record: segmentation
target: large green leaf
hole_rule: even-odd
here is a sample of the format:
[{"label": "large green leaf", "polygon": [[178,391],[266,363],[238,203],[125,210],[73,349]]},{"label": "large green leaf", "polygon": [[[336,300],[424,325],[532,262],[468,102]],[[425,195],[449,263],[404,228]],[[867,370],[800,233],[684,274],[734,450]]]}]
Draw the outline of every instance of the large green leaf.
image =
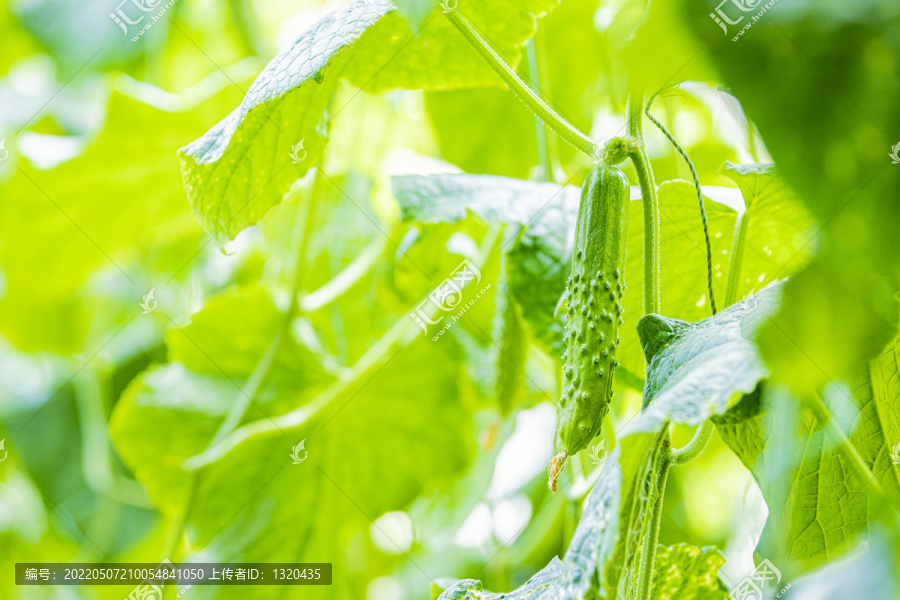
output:
[{"label": "large green leaf", "polygon": [[[348,576],[337,578],[332,588],[298,588],[291,597],[313,598],[360,597],[365,585],[351,576],[358,554],[347,552],[350,541],[367,532],[373,520],[388,510],[401,510],[423,490],[434,491],[468,463],[472,453],[472,424],[458,397],[460,373],[452,344],[436,344],[422,337],[412,346],[401,350],[373,375],[351,384],[352,392],[337,395],[288,427],[283,420],[262,433],[250,434],[215,461],[200,468],[187,526],[194,547],[202,550],[201,556],[230,561],[300,562],[326,561]],[[183,460],[203,451],[237,394],[234,384],[226,379],[196,374],[175,363],[150,371],[134,384],[117,408],[113,422],[114,439],[124,461],[151,492],[153,499],[169,511],[183,511],[189,479]],[[235,588],[198,589],[189,598],[240,598],[246,593]],[[299,397],[283,380],[277,389],[261,395],[259,402],[264,409],[279,398]],[[292,465],[292,448],[304,439],[308,460]],[[284,590],[274,587],[261,597],[284,597]]]},{"label": "large green leaf", "polygon": [[136,280],[141,259],[155,258],[154,271],[167,280],[192,259],[201,232],[185,204],[181,182],[171,152],[188,137],[202,132],[231,101],[232,90],[226,90],[207,102],[185,113],[167,113],[114,93],[110,100],[107,125],[81,156],[44,172],[21,161],[12,179],[3,186],[0,216],[4,231],[0,239],[0,263],[6,283],[5,294],[0,300],[0,331],[21,350],[51,350],[66,352],[83,351],[85,325],[78,301],[87,294],[86,285],[89,275],[103,268],[137,303],[148,288],[134,289],[126,277]]},{"label": "large green leaf", "polygon": [[[819,566],[846,552],[867,535],[874,509],[864,489],[871,483],[857,480],[836,447],[835,442],[810,416],[802,413],[786,419],[782,407],[793,400],[783,395],[754,393],[745,397],[741,403],[716,420],[721,437],[753,473],[770,507],[770,516],[761,544],[784,554],[803,570]],[[891,459],[892,448],[900,438],[900,341],[895,340],[882,354],[870,363],[868,371],[853,389],[852,399],[837,387],[826,397],[852,443],[873,475],[874,480],[892,499],[900,499],[900,474]],[[799,437],[799,443],[785,443],[795,435]]]},{"label": "large green leaf", "polygon": [[[493,84],[499,81],[448,20],[435,11],[415,34],[389,1],[381,0],[354,0],[322,20],[271,61],[250,88],[240,106],[207,133],[179,151],[184,183],[194,212],[208,231],[229,238],[245,227],[258,221],[271,207],[277,204],[292,182],[303,175],[320,157],[333,116],[325,114],[340,78],[370,93],[396,89],[441,88]],[[519,46],[535,32],[535,14],[541,14],[556,4],[549,0],[530,0],[520,4],[507,0],[491,0],[460,9],[513,64],[518,60]]]},{"label": "large green leaf", "polygon": [[637,423],[639,429],[656,430],[667,420],[687,425],[698,425],[713,415],[723,414],[746,394],[750,394],[769,373],[759,354],[754,338],[758,327],[777,310],[782,286],[775,285],[698,323],[690,323],[653,314],[642,317],[637,326],[648,364],[643,398],[644,410]]},{"label": "large green leaf", "polygon": [[880,532],[869,546],[860,548],[851,555],[833,562],[781,587],[789,590],[784,597],[788,600],[843,600],[847,598],[864,598],[872,600],[894,600],[900,593],[900,582],[898,578],[896,551],[885,532]]}]

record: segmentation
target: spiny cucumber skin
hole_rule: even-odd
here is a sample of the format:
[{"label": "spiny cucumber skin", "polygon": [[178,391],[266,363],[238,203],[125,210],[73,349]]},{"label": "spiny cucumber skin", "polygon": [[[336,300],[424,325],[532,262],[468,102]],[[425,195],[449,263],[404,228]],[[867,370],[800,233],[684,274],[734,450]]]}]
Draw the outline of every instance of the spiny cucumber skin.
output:
[{"label": "spiny cucumber skin", "polygon": [[592,171],[584,183],[577,221],[572,261],[572,273],[567,282],[568,301],[567,322],[564,338],[567,348],[563,356],[563,388],[558,407],[559,426],[558,433],[564,451],[570,456],[586,447],[599,432],[613,395],[612,384],[616,365],[616,351],[619,346],[618,328],[623,319],[624,310],[621,303],[625,288],[624,277],[630,185],[626,176],[616,167],[601,164]]}]

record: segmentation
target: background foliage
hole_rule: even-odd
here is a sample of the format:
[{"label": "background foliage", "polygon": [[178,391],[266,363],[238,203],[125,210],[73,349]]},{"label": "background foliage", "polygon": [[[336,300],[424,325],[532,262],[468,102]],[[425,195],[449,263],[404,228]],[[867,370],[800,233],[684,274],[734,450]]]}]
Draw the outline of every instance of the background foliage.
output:
[{"label": "background foliage", "polygon": [[[642,316],[642,204],[633,167],[623,166],[633,185],[616,401],[603,431],[604,452],[573,457],[555,497],[546,488],[546,463],[553,454],[563,323],[556,310],[568,273],[580,185],[593,163],[540,125],[431,1],[178,1],[134,43],[108,16],[118,7],[108,1],[0,0],[0,408],[0,435],[9,456],[0,464],[0,597],[123,599],[131,587],[16,587],[11,576],[14,562],[302,561],[335,563],[333,587],[193,587],[182,598],[364,598],[368,600],[483,597],[514,590],[512,598],[632,597],[640,529],[638,518],[653,491],[646,483],[670,420],[676,447],[690,439],[692,427],[712,416],[719,433],[698,461],[671,472],[653,598],[724,598],[763,558],[780,568],[790,598],[897,597],[900,421],[897,315],[900,168],[887,155],[900,136],[900,5],[884,0],[851,3],[781,0],[735,41],[709,18],[716,2],[609,0],[459,0],[458,9],[560,114],[596,141],[624,134],[627,86],[665,91],[651,109],[689,152],[704,188],[719,314],[710,318],[704,238],[689,170],[665,138],[645,120],[645,136],[660,192],[661,315]],[[466,314],[434,342],[439,324],[422,333],[408,314],[467,258],[482,277],[465,290]],[[309,459],[292,465],[291,449],[303,439]],[[827,406],[837,430],[824,426],[815,406]],[[155,310],[142,309],[152,288]]]}]

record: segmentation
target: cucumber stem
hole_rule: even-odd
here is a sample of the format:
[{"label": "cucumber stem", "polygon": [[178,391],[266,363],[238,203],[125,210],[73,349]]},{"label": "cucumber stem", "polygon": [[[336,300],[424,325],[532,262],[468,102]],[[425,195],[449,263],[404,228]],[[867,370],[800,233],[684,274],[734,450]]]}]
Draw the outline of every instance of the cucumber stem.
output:
[{"label": "cucumber stem", "polygon": [[642,135],[643,103],[643,93],[629,95],[627,110],[627,135],[630,142],[627,146],[628,157],[632,160],[641,190],[644,221],[644,267],[643,290],[644,314],[660,313],[659,288],[660,261],[659,254],[659,204],[652,166],[647,155]]},{"label": "cucumber stem", "polygon": [[711,420],[707,420],[698,427],[689,443],[681,449],[671,449],[671,462],[672,466],[682,466],[696,459],[705,449],[710,441],[715,430],[715,426]]},{"label": "cucumber stem", "polygon": [[521,80],[515,72],[474,28],[468,20],[457,9],[446,13],[447,17],[467,40],[514,93],[552,130],[577,149],[592,158],[597,159],[597,148],[594,142],[555,111],[526,84]]},{"label": "cucumber stem", "polygon": [[[541,177],[545,181],[554,181],[550,155],[550,151],[549,140],[545,128],[546,126],[540,118],[536,114],[534,115],[536,138],[537,152],[542,171]],[[529,40],[526,46],[528,69],[530,81],[530,88],[536,95],[539,91],[539,74],[537,53],[536,46],[536,36]]]},{"label": "cucumber stem", "polygon": [[671,454],[667,435],[661,451],[656,473],[656,479],[654,483],[654,488],[655,497],[647,528],[642,543],[642,551],[639,565],[637,591],[637,600],[650,600],[651,594],[657,547],[658,543],[667,477],[671,461]]}]

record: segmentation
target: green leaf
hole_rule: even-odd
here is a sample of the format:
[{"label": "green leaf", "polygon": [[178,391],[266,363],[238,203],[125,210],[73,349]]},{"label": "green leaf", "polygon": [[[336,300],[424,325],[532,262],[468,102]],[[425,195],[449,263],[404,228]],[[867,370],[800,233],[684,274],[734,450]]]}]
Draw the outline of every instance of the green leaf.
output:
[{"label": "green leaf", "polygon": [[[278,203],[291,184],[319,160],[332,118],[326,113],[339,80],[343,78],[369,93],[398,89],[429,89],[498,84],[498,78],[447,20],[435,13],[415,35],[391,3],[381,0],[355,0],[320,21],[269,63],[248,91],[241,105],[203,136],[178,151],[184,182],[193,210],[207,230],[230,239],[246,226],[256,223],[270,208]],[[519,46],[534,34],[535,14],[541,14],[556,4],[549,0],[532,0],[516,3],[506,0],[492,0],[468,6],[466,15],[514,65],[519,59]]]},{"label": "green leaf", "polygon": [[740,270],[736,291],[736,301],[774,281],[791,276],[806,266],[811,258],[814,244],[807,244],[813,235],[815,223],[810,213],[786,184],[784,178],[778,175],[774,165],[758,164],[739,165],[728,162],[725,166],[725,173],[740,186],[746,208],[740,222],[743,238],[740,245],[741,255],[737,263],[732,259],[729,269],[738,263]]},{"label": "green leaf", "polygon": [[[844,553],[867,535],[872,509],[865,488],[870,483],[857,480],[827,433],[808,415],[798,414],[789,424],[778,407],[796,400],[789,397],[769,395],[764,398],[756,392],[716,420],[721,437],[753,473],[770,508],[770,517],[760,545],[770,545],[790,558],[802,569],[814,568]],[[880,356],[871,362],[867,373],[859,378],[851,398],[837,388],[827,395],[835,415],[850,414],[844,421],[845,433],[885,493],[892,499],[900,499],[900,473],[891,458],[892,449],[900,440],[900,368],[898,364],[900,340],[895,340]],[[796,433],[799,442],[786,445],[784,438]],[[845,402],[850,406],[838,410]]]},{"label": "green leaf", "polygon": [[718,571],[725,563],[725,558],[717,548],[711,547],[698,548],[687,544],[678,544],[657,551],[653,587],[651,597],[655,600],[723,600],[728,598],[728,590],[718,578]]},{"label": "green leaf", "polygon": [[666,421],[687,425],[698,425],[713,415],[723,414],[746,394],[752,392],[768,372],[753,340],[758,327],[777,310],[782,286],[775,285],[698,323],[690,323],[653,314],[642,317],[637,327],[648,364],[643,399],[644,409],[636,425],[638,429],[656,430]]},{"label": "green leaf", "polygon": [[211,440],[239,390],[225,377],[209,377],[193,373],[177,362],[152,368],[143,373],[130,384],[119,400],[110,421],[110,436],[121,458],[146,489],[154,505],[171,514],[177,514],[182,510],[189,491],[190,480],[182,465],[184,460],[203,451]]},{"label": "green leaf", "polygon": [[[421,337],[414,345],[400,350],[382,369],[366,380],[353,382],[354,392],[334,397],[317,411],[300,411],[305,417],[249,435],[219,459],[201,468],[187,526],[194,547],[202,549],[202,556],[214,556],[229,561],[300,562],[319,561],[332,562],[337,572],[350,572],[360,554],[347,552],[348,545],[362,542],[360,552],[370,551],[364,540],[374,520],[387,511],[404,509],[422,490],[435,491],[466,466],[471,458],[474,435],[470,418],[459,399],[459,366],[452,344],[437,344]],[[136,386],[114,418],[115,439],[123,459],[145,485],[156,490],[155,498],[169,489],[167,504],[184,502],[182,457],[202,450],[219,423],[233,391],[213,378],[191,374],[175,364],[146,374],[143,379],[177,373],[182,382],[175,386]],[[354,577],[336,578],[334,587],[297,591],[303,598],[359,597],[363,593]],[[225,586],[209,592],[211,598],[243,598],[246,592]],[[292,465],[292,447],[305,439],[306,461]],[[283,597],[283,589],[263,589],[261,598]],[[201,381],[191,388],[184,384],[185,377]],[[292,389],[279,388],[280,395],[291,395]]]},{"label": "green leaf", "polygon": [[5,295],[0,300],[0,330],[21,350],[52,350],[64,353],[83,351],[86,326],[78,306],[90,275],[101,269],[134,294],[135,307],[147,289],[134,290],[116,266],[120,267],[134,280],[140,270],[135,264],[151,255],[155,258],[154,271],[160,278],[170,279],[196,255],[194,241],[202,234],[185,204],[181,179],[173,168],[172,149],[205,129],[230,101],[230,91],[226,91],[186,113],[167,113],[114,93],[108,107],[108,122],[99,137],[89,145],[83,155],[44,172],[22,162],[11,180],[3,185],[0,219],[5,229],[0,239],[0,262],[6,282]]},{"label": "green leaf", "polygon": [[785,585],[781,589],[791,590],[785,597],[791,600],[842,600],[846,598],[864,598],[883,599],[896,598],[900,592],[900,581],[898,581],[896,551],[888,539],[890,535],[880,531],[873,539],[873,543],[867,547],[861,547],[851,555],[839,560],[834,561],[823,567]]},{"label": "green leaf", "polygon": [[[242,379],[248,378],[281,330],[287,328],[286,315],[277,308],[268,293],[258,286],[233,287],[208,299],[200,311],[191,316],[191,324],[168,330],[166,337],[170,360],[182,363],[189,369],[198,373]],[[311,382],[321,381],[324,373],[309,350],[300,344],[291,335],[286,335],[280,344],[273,367],[277,371],[276,376],[293,378],[298,387],[304,387]],[[241,323],[240,329],[233,328],[235,323]]]}]

